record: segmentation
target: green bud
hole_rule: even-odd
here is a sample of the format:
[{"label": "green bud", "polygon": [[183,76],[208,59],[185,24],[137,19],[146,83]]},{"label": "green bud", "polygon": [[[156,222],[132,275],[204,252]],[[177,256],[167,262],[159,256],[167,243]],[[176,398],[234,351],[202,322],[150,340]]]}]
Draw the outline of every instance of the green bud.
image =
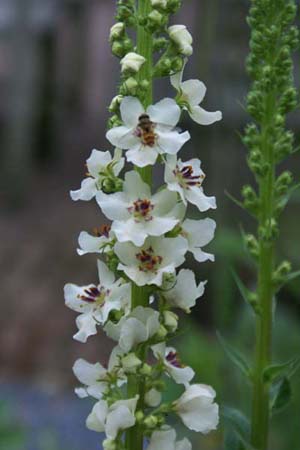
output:
[{"label": "green bud", "polygon": [[139,86],[138,82],[134,77],[130,77],[124,82],[120,90],[121,90],[122,94],[124,93],[126,95],[136,95],[137,90]]},{"label": "green bud", "polygon": [[105,439],[102,444],[103,446],[103,450],[117,450],[117,445],[115,441],[110,439]]},{"label": "green bud", "polygon": [[155,51],[159,51],[165,49],[167,47],[168,41],[166,38],[162,37],[161,37],[153,40],[153,47]]},{"label": "green bud", "polygon": [[146,90],[148,89],[150,84],[148,80],[145,79],[140,82],[140,87],[142,90]]},{"label": "green bud", "polygon": [[114,41],[112,45],[112,52],[115,56],[120,57],[120,58],[125,56],[126,52],[126,48],[125,50],[123,43],[120,41]]},{"label": "green bud", "polygon": [[159,11],[155,10],[153,10],[148,16],[148,27],[149,27],[153,30],[161,27],[165,21],[164,18],[164,17]]},{"label": "green bud", "polygon": [[292,267],[290,262],[288,261],[283,261],[274,272],[273,275],[272,279],[274,284],[276,288],[278,288],[284,284],[287,280],[288,275],[291,273]]},{"label": "green bud", "polygon": [[275,188],[275,193],[278,195],[276,196],[281,196],[286,195],[290,187],[293,182],[293,176],[290,171],[285,171],[280,175],[276,181]]},{"label": "green bud", "polygon": [[179,319],[177,315],[171,311],[165,311],[163,312],[164,324],[167,330],[171,332],[175,332],[178,327],[178,321]]},{"label": "green bud", "polygon": [[116,113],[119,112],[121,101],[122,103],[123,97],[122,95],[118,95],[113,98],[109,107],[109,111],[112,113]]},{"label": "green bud", "polygon": [[152,429],[156,427],[158,422],[157,417],[153,415],[149,415],[151,416],[146,417],[143,422],[145,426],[146,427]]},{"label": "green bud", "polygon": [[110,32],[110,37],[109,35],[110,42],[112,42],[116,40],[120,40],[121,37],[124,36],[125,30],[125,26],[123,22],[118,22],[112,26]]},{"label": "green bud", "polygon": [[152,367],[148,364],[146,363],[145,362],[139,370],[139,373],[142,375],[146,376],[150,376],[152,373]]},{"label": "green bud", "polygon": [[162,325],[161,324],[156,334],[155,335],[156,340],[160,341],[164,340],[168,333],[168,332],[164,326]]},{"label": "green bud", "polygon": [[255,236],[250,234],[248,234],[244,237],[244,241],[247,248],[249,252],[254,258],[258,258],[259,254],[259,245],[257,240]]},{"label": "green bud", "polygon": [[144,418],[144,414],[143,411],[139,410],[135,413],[135,417],[138,424],[141,424],[142,423]]},{"label": "green bud", "polygon": [[122,358],[122,366],[126,374],[127,373],[134,373],[139,366],[141,366],[142,362],[134,353],[129,353],[129,354]]}]

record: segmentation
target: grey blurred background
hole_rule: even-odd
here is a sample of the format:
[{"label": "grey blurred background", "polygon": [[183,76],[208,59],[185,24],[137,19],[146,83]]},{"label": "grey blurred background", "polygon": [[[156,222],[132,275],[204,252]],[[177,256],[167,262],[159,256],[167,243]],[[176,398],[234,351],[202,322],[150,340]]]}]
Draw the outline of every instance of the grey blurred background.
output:
[{"label": "grey blurred background", "polygon": [[[110,0],[0,0],[0,195],[1,211],[0,222],[1,247],[0,257],[1,279],[0,328],[0,394],[3,399],[3,427],[0,414],[0,449],[35,450],[75,450],[87,447],[93,449],[100,438],[93,433],[85,434],[83,421],[91,405],[75,400],[72,391],[75,381],[70,368],[77,357],[106,362],[111,345],[101,334],[84,345],[71,340],[75,329],[75,314],[64,307],[62,289],[65,282],[88,283],[96,281],[95,256],[78,257],[75,250],[78,233],[100,225],[103,219],[94,203],[72,203],[68,191],[78,187],[85,173],[84,163],[93,147],[102,150],[111,148],[105,138],[106,121],[109,117],[107,107],[115,94],[119,76],[119,62],[111,55],[107,37],[114,18],[115,2]],[[183,334],[178,343],[189,362],[196,366],[199,380],[216,385],[220,399],[249,408],[248,396],[241,381],[224,356],[215,337],[215,330],[219,329],[250,356],[253,348],[253,319],[243,305],[229,271],[234,266],[249,287],[255,282],[253,266],[243,248],[240,230],[253,230],[254,223],[228,199],[226,191],[237,197],[243,184],[253,181],[245,162],[246,153],[239,136],[248,119],[243,104],[249,81],[243,68],[248,49],[249,31],[245,21],[249,4],[247,0],[186,0],[180,14],[173,18],[173,23],[185,23],[194,35],[194,55],[189,64],[185,76],[201,79],[207,85],[208,91],[204,106],[210,110],[222,109],[224,117],[223,122],[210,127],[197,127],[187,120],[181,127],[190,130],[193,138],[183,152],[183,157],[198,156],[207,175],[205,191],[218,197],[218,210],[209,215],[219,222],[217,236],[210,248],[216,255],[216,262],[194,267],[200,279],[208,279],[209,283],[205,299],[199,303],[184,327],[190,331]],[[300,321],[299,284],[297,280],[282,292],[281,308],[275,335],[277,359],[292,355],[300,349],[299,327]],[[282,233],[278,252],[280,256],[291,259],[296,269],[300,269],[300,195],[295,193],[282,222]],[[296,398],[282,427],[286,431],[285,438],[275,426],[273,450],[295,448],[300,445],[299,431],[294,420],[299,420],[300,392],[296,392]],[[195,437],[195,449],[221,449],[221,435],[216,433],[206,439]],[[296,155],[285,163],[299,182],[300,156]],[[156,86],[156,98],[173,93],[166,79]],[[300,118],[298,111],[290,117],[290,124],[299,138]],[[297,54],[295,76],[297,84],[299,79],[299,54]]]}]

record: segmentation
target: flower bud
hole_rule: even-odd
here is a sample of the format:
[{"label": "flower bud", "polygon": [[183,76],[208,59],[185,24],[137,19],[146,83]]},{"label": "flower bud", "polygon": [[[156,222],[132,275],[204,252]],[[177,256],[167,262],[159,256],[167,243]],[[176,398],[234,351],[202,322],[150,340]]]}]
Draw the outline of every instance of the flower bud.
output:
[{"label": "flower bud", "polygon": [[171,39],[178,47],[181,54],[185,56],[189,56],[192,55],[193,51],[193,47],[192,46],[193,40],[192,36],[184,25],[174,25],[170,27],[169,26],[168,31],[169,35]]},{"label": "flower bud", "polygon": [[162,396],[160,392],[157,390],[153,388],[152,388],[146,393],[145,397],[145,401],[148,406],[152,407],[156,407],[160,404]]},{"label": "flower bud", "polygon": [[165,22],[165,18],[159,11],[155,10],[154,10],[148,15],[148,26],[151,31],[155,31],[156,29],[161,27],[164,23]]},{"label": "flower bud", "polygon": [[142,361],[133,353],[129,353],[129,354],[122,358],[122,366],[125,372],[130,373],[134,373],[138,367],[142,364]]},{"label": "flower bud", "polygon": [[151,6],[154,8],[160,8],[165,9],[167,5],[167,0],[151,0]]},{"label": "flower bud", "polygon": [[123,96],[122,95],[118,95],[113,98],[109,107],[109,111],[113,113],[115,113],[119,111],[119,109],[121,102],[123,98]]},{"label": "flower bud", "polygon": [[109,38],[111,42],[118,39],[123,35],[125,30],[125,26],[123,22],[118,22],[112,26],[110,31],[110,35]]},{"label": "flower bud", "polygon": [[149,364],[145,363],[144,363],[140,369],[139,372],[140,374],[146,376],[150,376],[152,372],[152,368]]},{"label": "flower bud", "polygon": [[121,88],[122,93],[124,93],[124,95],[128,95],[129,94],[134,96],[136,93],[139,85],[136,79],[132,77],[130,77],[124,82]]},{"label": "flower bud", "polygon": [[136,422],[140,424],[143,420],[144,419],[144,415],[143,411],[140,410],[135,413]]},{"label": "flower bud", "polygon": [[164,311],[163,314],[164,320],[164,324],[168,331],[169,330],[171,332],[175,332],[178,327],[178,316],[174,313],[170,311]]},{"label": "flower bud", "polygon": [[110,439],[105,439],[102,444],[103,446],[103,450],[117,450],[117,445],[115,441]]},{"label": "flower bud", "polygon": [[113,55],[117,56],[118,57],[123,57],[126,52],[124,46],[121,41],[114,41],[112,45],[112,51]]},{"label": "flower bud", "polygon": [[160,326],[155,336],[155,338],[159,341],[164,340],[164,339],[167,335],[168,333],[166,329],[163,325],[160,325]]},{"label": "flower bud", "polygon": [[156,427],[158,422],[157,418],[153,415],[151,415],[147,417],[146,418],[144,421],[144,425],[148,428],[152,429]]},{"label": "flower bud", "polygon": [[141,66],[145,63],[146,59],[142,56],[134,52],[131,52],[126,54],[124,58],[120,61],[122,69],[122,73],[127,72],[132,73],[136,73],[140,70]]}]

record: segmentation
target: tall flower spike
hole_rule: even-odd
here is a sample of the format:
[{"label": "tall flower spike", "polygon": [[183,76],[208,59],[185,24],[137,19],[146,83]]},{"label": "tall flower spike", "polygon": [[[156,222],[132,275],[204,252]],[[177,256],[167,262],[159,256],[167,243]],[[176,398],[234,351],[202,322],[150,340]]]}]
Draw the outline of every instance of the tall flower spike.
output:
[{"label": "tall flower spike", "polygon": [[[117,23],[111,27],[110,40],[113,54],[120,58],[121,76],[120,90],[110,104],[109,110],[112,115],[106,137],[116,149],[113,158],[110,152],[93,151],[87,162],[87,174],[79,190],[70,192],[73,200],[90,200],[94,199],[107,220],[93,235],[83,231],[79,235],[78,255],[96,254],[98,261],[99,282],[82,287],[69,283],[65,285],[65,300],[67,306],[79,313],[76,322],[78,331],[73,338],[82,342],[97,334],[99,326],[116,343],[109,360],[108,368],[79,359],[74,363],[73,372],[82,385],[74,391],[81,398],[91,396],[96,402],[86,420],[87,427],[95,432],[104,433],[103,450],[191,450],[191,444],[187,438],[177,439],[176,433],[167,423],[169,415],[179,416],[187,428],[206,434],[217,427],[218,413],[214,390],[209,386],[191,383],[195,375],[193,368],[184,365],[175,348],[169,345],[169,341],[180,329],[179,317],[174,310],[180,309],[188,313],[204,293],[205,282],[199,282],[191,270],[182,268],[187,252],[191,252],[198,262],[213,261],[215,257],[202,249],[213,239],[216,225],[212,219],[187,216],[188,204],[194,205],[201,213],[216,208],[216,199],[205,195],[202,187],[205,177],[200,161],[195,158],[185,161],[176,156],[190,139],[190,132],[177,129],[182,111],[186,109],[194,120],[204,125],[221,119],[220,112],[208,113],[199,106],[205,94],[204,85],[194,80],[182,82],[182,73],[187,57],[193,53],[192,36],[183,24],[169,27],[169,16],[180,8],[180,0],[119,0],[117,6]],[[171,81],[178,92],[176,99],[164,98],[153,104],[153,77],[172,75]],[[171,403],[162,403],[165,380],[185,386],[185,392]],[[152,168],[156,163],[164,165],[164,182],[152,185]],[[125,158],[133,166],[123,175]],[[136,43],[129,37],[128,28],[132,28],[130,36],[136,32]]]}]

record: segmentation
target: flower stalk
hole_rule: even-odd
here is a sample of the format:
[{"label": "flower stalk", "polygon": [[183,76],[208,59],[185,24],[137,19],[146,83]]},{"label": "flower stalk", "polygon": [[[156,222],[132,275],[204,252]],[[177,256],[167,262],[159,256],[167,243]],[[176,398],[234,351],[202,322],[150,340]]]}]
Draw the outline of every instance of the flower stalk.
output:
[{"label": "flower stalk", "polygon": [[[177,308],[189,312],[204,292],[205,281],[198,283],[194,273],[189,269],[176,270],[184,263],[186,252],[190,251],[198,262],[213,261],[214,256],[201,249],[213,239],[216,225],[212,219],[193,220],[186,217],[188,201],[201,213],[216,208],[216,199],[204,194],[202,185],[205,177],[199,160],[195,158],[188,161],[177,160],[177,154],[190,137],[189,131],[179,132],[176,126],[185,109],[196,122],[205,126],[221,119],[221,112],[209,113],[199,106],[206,92],[205,85],[198,80],[182,81],[186,57],[192,55],[192,37],[184,25],[167,26],[170,14],[176,12],[180,5],[180,0],[117,0],[117,23],[111,28],[110,39],[113,54],[120,58],[121,78],[119,93],[112,101],[109,109],[112,114],[108,126],[107,139],[115,148],[114,155],[94,149],[87,163],[88,172],[79,189],[71,192],[71,199],[88,201],[94,199],[110,223],[101,228],[94,236],[86,232],[80,232],[78,254],[95,253],[106,261],[98,261],[99,284],[80,286],[70,283],[65,286],[65,298],[67,306],[79,313],[76,322],[78,330],[73,339],[83,342],[97,333],[97,327],[102,326],[108,337],[117,342],[106,367],[79,359],[72,370],[83,386],[75,390],[79,397],[93,396],[97,401],[86,421],[87,427],[95,432],[106,432],[103,450],[142,450],[147,443],[147,450],[160,450],[168,445],[171,450],[191,450],[191,443],[186,439],[177,442],[176,432],[167,423],[167,415],[178,415],[188,428],[205,434],[215,429],[218,423],[218,406],[214,401],[216,393],[210,386],[191,383],[195,375],[193,369],[182,364],[175,348],[167,346],[168,341],[174,337],[179,325],[179,316],[172,310]],[[169,76],[177,94],[176,99],[165,98],[153,105],[153,77]],[[183,386],[184,391],[180,398],[169,404],[162,403],[162,393],[165,387],[164,374],[174,382]],[[152,183],[152,166],[157,163],[164,165],[164,184],[154,193]],[[125,160],[134,166],[124,176],[120,175],[125,165]],[[128,36],[129,27],[135,32],[136,43]]]},{"label": "flower stalk", "polygon": [[[278,178],[276,168],[281,161],[293,152],[293,134],[285,129],[286,114],[297,107],[297,94],[293,82],[293,64],[291,56],[298,43],[298,31],[293,25],[296,13],[296,6],[294,0],[253,0],[248,19],[251,30],[250,53],[247,63],[248,70],[253,82],[247,101],[247,108],[253,119],[253,123],[247,126],[243,141],[249,149],[248,164],[257,181],[257,194],[251,186],[243,187],[244,206],[257,220],[257,236],[246,235],[246,245],[257,263],[257,293],[252,295],[252,304],[256,318],[256,351],[254,365],[252,372],[253,389],[251,429],[251,444],[255,450],[268,450],[269,426],[276,398],[271,399],[271,391],[275,389],[270,380],[265,378],[272,363],[272,334],[275,309],[275,296],[280,286],[288,281],[288,275],[291,269],[289,264],[283,264],[287,270],[276,269],[276,242],[279,232],[278,219],[292,192],[292,178],[289,172],[284,172]],[[279,270],[281,273],[281,283],[277,282]]]}]

